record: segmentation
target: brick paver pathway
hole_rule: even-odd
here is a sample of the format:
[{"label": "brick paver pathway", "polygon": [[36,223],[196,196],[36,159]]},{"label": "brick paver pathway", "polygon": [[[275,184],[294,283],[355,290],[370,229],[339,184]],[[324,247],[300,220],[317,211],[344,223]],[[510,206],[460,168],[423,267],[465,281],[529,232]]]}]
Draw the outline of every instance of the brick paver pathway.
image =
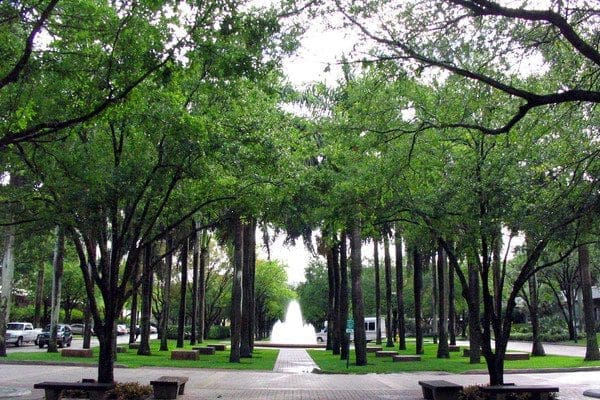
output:
[{"label": "brick paver pathway", "polygon": [[305,349],[281,348],[273,370],[274,372],[289,373],[311,373],[317,366],[309,355]]}]

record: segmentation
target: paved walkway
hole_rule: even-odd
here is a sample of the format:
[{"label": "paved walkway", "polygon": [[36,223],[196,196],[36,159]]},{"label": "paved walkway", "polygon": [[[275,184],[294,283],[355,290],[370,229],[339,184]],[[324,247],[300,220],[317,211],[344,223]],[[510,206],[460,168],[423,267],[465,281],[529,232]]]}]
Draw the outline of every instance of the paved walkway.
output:
[{"label": "paved walkway", "polygon": [[273,370],[274,372],[289,373],[311,373],[317,366],[312,359],[304,349],[281,348]]},{"label": "paved walkway", "polygon": [[[417,381],[429,379],[442,379],[464,385],[484,384],[488,382],[488,374],[452,374],[431,372],[352,375],[334,375],[306,373],[307,368],[312,368],[313,362],[303,349],[283,349],[280,354],[275,367],[276,371],[268,372],[196,369],[134,368],[115,368],[115,379],[122,382],[135,381],[146,383],[163,375],[181,375],[189,377],[184,396],[180,396],[178,400],[199,399],[223,400],[248,399],[305,400],[309,399],[338,400],[413,400],[422,399],[421,391]],[[96,368],[72,366],[5,365],[0,364],[0,387],[24,389],[32,394],[17,399],[43,399],[43,390],[32,390],[33,384],[43,381],[77,381],[83,378],[95,378],[97,374]],[[506,381],[521,384],[543,384],[560,386],[560,400],[591,400],[583,395],[583,391],[589,389],[598,389],[600,385],[598,371],[586,372],[515,374],[506,375]]]},{"label": "paved walkway", "polygon": [[[546,354],[571,356],[580,357],[585,357],[586,348],[584,346],[566,345],[547,343],[542,343]],[[531,352],[532,348],[532,342],[518,341],[509,341],[507,346],[508,350],[528,352]],[[457,340],[457,345],[469,347],[469,341]]]}]

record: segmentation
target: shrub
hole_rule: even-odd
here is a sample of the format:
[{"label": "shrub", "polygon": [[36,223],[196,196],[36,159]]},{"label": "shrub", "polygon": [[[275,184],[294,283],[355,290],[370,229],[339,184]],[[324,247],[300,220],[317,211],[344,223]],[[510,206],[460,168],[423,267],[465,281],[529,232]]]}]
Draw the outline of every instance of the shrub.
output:
[{"label": "shrub", "polygon": [[143,385],[136,382],[128,382],[124,383],[117,383],[114,389],[109,393],[108,397],[109,399],[124,400],[143,400],[148,398],[152,393],[152,387],[148,385]]},{"label": "shrub", "polygon": [[215,325],[211,326],[207,335],[208,339],[225,339],[230,337],[230,327],[228,326]]},{"label": "shrub", "polygon": [[[167,328],[167,338],[173,340],[177,339],[178,331],[178,326],[176,325],[168,325]],[[184,329],[184,339],[189,339],[191,334],[191,326],[185,324]]]},{"label": "shrub", "polygon": [[34,317],[35,309],[34,305],[28,305],[26,306],[15,306],[11,307],[10,312],[10,321],[33,321]]},{"label": "shrub", "polygon": [[488,396],[480,390],[480,386],[475,385],[473,386],[468,386],[464,387],[462,391],[458,395],[458,400],[487,400]]}]

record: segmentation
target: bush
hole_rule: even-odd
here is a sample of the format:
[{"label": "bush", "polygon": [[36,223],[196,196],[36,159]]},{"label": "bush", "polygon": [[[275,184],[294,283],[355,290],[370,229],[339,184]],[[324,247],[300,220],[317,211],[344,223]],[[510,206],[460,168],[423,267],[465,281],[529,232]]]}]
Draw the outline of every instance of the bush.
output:
[{"label": "bush", "polygon": [[[168,325],[167,328],[167,338],[173,340],[177,339],[178,333],[178,326],[176,325]],[[189,339],[191,334],[191,326],[185,324],[184,329],[184,339]]]},{"label": "bush", "polygon": [[33,321],[35,312],[35,305],[28,305],[26,306],[15,306],[11,307],[10,314],[10,318],[9,316],[10,321]]},{"label": "bush", "polygon": [[129,382],[125,383],[117,383],[114,389],[109,393],[108,397],[109,399],[126,400],[143,400],[148,398],[152,393],[152,387],[148,385],[142,385],[136,382]]},{"label": "bush", "polygon": [[462,391],[458,395],[458,400],[487,400],[488,396],[480,390],[480,386],[475,385],[473,386],[468,386],[464,387]]},{"label": "bush", "polygon": [[211,326],[207,335],[208,339],[224,339],[229,338],[231,333],[230,331],[230,327],[228,326],[215,325]]}]

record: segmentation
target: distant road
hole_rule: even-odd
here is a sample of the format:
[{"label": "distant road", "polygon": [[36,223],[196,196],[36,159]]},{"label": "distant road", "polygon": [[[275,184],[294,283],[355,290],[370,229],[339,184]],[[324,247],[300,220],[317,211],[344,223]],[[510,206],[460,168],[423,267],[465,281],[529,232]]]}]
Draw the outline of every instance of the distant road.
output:
[{"label": "distant road", "polygon": [[[583,346],[565,345],[550,343],[542,343],[546,354],[553,355],[560,355],[580,357],[585,357],[586,348]],[[532,342],[514,341],[509,341],[507,346],[508,350],[528,352],[531,352],[532,346]],[[457,345],[469,347],[469,341],[457,341]]]},{"label": "distant road", "polygon": [[[20,347],[16,347],[12,345],[7,345],[7,353],[18,352],[37,352],[47,351],[47,347],[40,349],[36,344],[30,343],[32,344],[24,344]],[[83,338],[79,335],[74,335],[71,345],[71,348],[77,349],[81,349],[83,345]],[[117,338],[117,344],[127,344],[129,341],[129,335],[118,335]],[[100,345],[96,337],[92,337],[91,344],[92,347]],[[158,334],[153,334],[149,337],[152,339],[156,339]],[[139,336],[138,339],[139,342]]]}]

